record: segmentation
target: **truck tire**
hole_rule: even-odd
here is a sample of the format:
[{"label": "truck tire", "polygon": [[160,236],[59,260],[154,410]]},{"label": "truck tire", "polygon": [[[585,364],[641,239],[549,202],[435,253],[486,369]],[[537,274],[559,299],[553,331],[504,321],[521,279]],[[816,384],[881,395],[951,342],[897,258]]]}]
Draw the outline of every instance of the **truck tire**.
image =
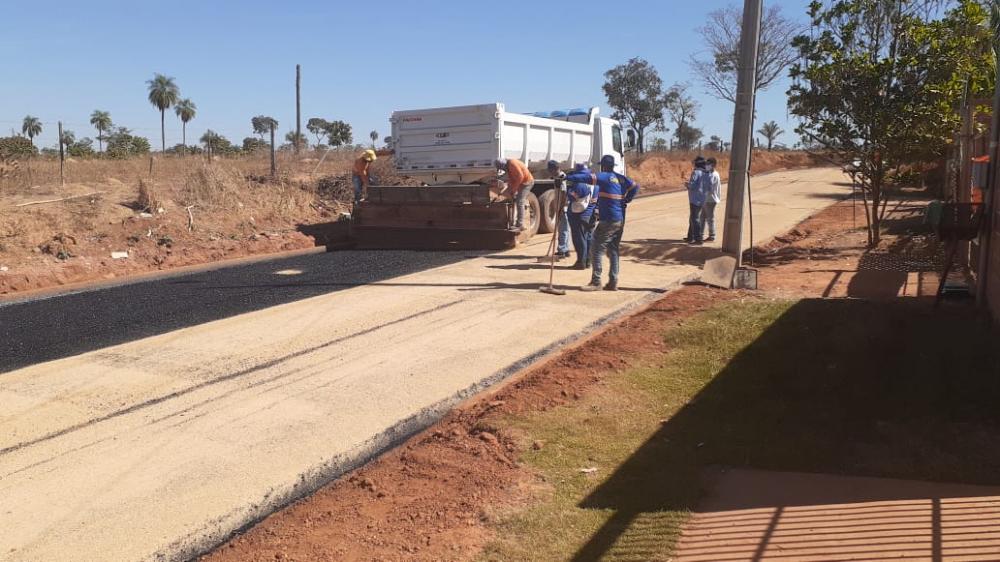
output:
[{"label": "truck tire", "polygon": [[526,196],[527,210],[527,215],[525,218],[525,229],[520,234],[518,238],[521,243],[525,242],[529,240],[539,231],[540,219],[540,208],[538,199],[534,193],[529,192]]},{"label": "truck tire", "polygon": [[556,226],[556,216],[558,212],[558,192],[554,189],[546,189],[538,198],[541,212],[538,233],[549,233],[553,232]]}]

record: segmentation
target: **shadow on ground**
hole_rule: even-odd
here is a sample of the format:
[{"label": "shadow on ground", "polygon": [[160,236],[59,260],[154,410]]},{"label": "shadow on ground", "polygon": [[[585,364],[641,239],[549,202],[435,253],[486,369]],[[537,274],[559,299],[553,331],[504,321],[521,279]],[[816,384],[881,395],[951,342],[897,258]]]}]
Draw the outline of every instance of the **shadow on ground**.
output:
[{"label": "shadow on ground", "polygon": [[[746,467],[769,470],[829,473],[1000,485],[1000,350],[996,345],[998,335],[971,308],[945,307],[936,311],[923,301],[889,301],[802,300],[785,311],[763,334],[735,356],[686,406],[671,418],[580,505],[584,509],[612,509],[614,514],[572,558],[577,562],[601,560],[614,550],[636,556],[653,555],[658,544],[642,531],[645,520],[663,516],[663,512],[693,510],[702,496],[704,471],[711,466]],[[919,532],[933,532],[934,526],[922,525]],[[875,495],[861,499],[893,500]],[[740,505],[745,509],[775,506]],[[745,560],[756,560],[751,549]]]},{"label": "shadow on ground", "polygon": [[46,361],[73,355],[224,318],[358,286],[382,282],[397,277],[458,262],[475,256],[453,252],[343,251],[278,259],[203,272],[0,306],[0,373]]}]

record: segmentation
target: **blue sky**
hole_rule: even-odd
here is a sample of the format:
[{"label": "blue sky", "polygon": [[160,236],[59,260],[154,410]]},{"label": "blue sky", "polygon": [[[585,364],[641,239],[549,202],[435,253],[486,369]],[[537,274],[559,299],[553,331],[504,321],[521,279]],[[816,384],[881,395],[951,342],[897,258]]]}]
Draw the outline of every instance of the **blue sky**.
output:
[{"label": "blue sky", "polygon": [[[534,2],[511,0],[500,4],[474,1],[297,2],[180,0],[171,2],[53,0],[7,3],[0,25],[0,52],[5,53],[0,91],[0,130],[5,136],[27,114],[38,116],[46,125],[39,142],[44,146],[55,144],[55,122],[60,120],[79,137],[96,135],[88,122],[93,109],[109,110],[115,123],[129,127],[159,146],[159,114],[146,100],[145,82],[155,71],[175,77],[183,95],[198,105],[198,115],[188,126],[189,143],[210,128],[237,142],[250,134],[250,117],[263,113],[279,119],[281,134],[294,128],[294,64],[303,68],[302,122],[313,116],[345,120],[353,126],[357,143],[373,129],[389,135],[388,117],[393,110],[502,101],[510,110],[523,112],[598,105],[609,114],[601,88],[605,70],[638,55],[656,66],[665,84],[688,81],[702,106],[695,124],[709,134],[730,137],[732,105],[709,97],[696,82],[685,61],[704,47],[695,30],[706,13],[726,5],[728,0],[600,2],[590,0]],[[792,130],[785,107],[785,82],[758,96],[758,120],[775,120]],[[804,20],[807,0],[770,0],[783,7],[787,17]],[[180,122],[170,113],[167,118],[167,146],[181,142]],[[793,144],[793,134],[778,140]]]}]

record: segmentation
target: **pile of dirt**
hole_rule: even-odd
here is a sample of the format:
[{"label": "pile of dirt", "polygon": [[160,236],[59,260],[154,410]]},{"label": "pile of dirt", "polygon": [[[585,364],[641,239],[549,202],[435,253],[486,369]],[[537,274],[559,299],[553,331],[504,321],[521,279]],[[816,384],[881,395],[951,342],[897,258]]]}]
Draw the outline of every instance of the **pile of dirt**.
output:
[{"label": "pile of dirt", "polygon": [[[318,179],[316,186],[318,195],[325,200],[337,202],[348,206],[353,200],[353,193],[352,172],[343,174],[322,176]],[[391,157],[381,157],[371,165],[371,175],[377,185],[392,186],[420,186],[420,181],[408,176],[397,174]]]}]

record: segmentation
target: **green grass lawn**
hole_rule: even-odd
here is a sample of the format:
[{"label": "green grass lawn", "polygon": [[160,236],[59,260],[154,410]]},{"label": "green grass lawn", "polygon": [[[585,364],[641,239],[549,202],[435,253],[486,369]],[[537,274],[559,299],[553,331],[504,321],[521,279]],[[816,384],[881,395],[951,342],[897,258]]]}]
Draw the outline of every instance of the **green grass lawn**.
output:
[{"label": "green grass lawn", "polygon": [[991,484],[1000,484],[1000,337],[970,310],[947,308],[935,311],[922,303],[900,301],[879,303],[851,300],[752,301],[726,302],[664,333],[669,351],[654,362],[608,377],[604,386],[569,406],[506,420],[529,443],[538,440],[546,445],[524,454],[524,461],[542,475],[546,485],[530,508],[496,518],[497,539],[483,553],[482,560],[667,560],[683,521],[702,495],[701,476],[709,466],[731,466]]}]

